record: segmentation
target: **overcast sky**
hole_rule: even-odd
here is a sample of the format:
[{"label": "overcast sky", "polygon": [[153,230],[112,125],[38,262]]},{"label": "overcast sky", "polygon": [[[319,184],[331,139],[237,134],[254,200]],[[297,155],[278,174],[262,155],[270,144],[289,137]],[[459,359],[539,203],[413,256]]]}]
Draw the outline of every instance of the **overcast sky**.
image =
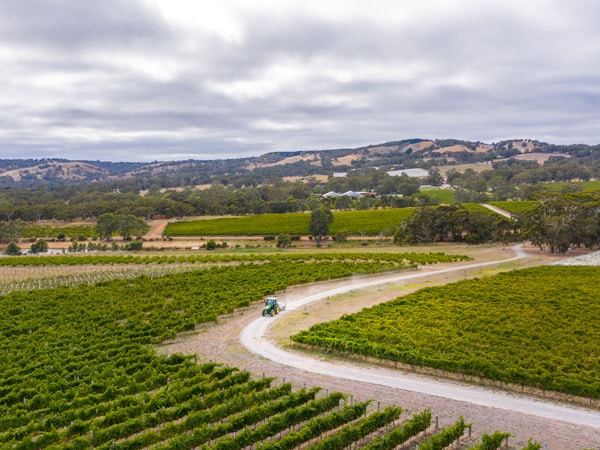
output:
[{"label": "overcast sky", "polygon": [[553,143],[600,144],[600,1],[588,0],[224,0],[0,0],[0,158],[55,158],[124,161],[236,158],[269,152],[354,147],[408,138],[454,138],[487,142],[516,138],[531,138]]}]

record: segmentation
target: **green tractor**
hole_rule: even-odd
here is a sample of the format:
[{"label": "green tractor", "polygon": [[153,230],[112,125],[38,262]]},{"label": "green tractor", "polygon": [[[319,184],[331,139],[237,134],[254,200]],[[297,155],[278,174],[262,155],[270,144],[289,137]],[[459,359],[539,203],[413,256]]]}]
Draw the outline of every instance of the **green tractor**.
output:
[{"label": "green tractor", "polygon": [[277,297],[269,297],[264,300],[265,307],[262,311],[262,316],[266,316],[268,315],[273,316],[281,311],[285,309],[285,305],[278,302]]}]

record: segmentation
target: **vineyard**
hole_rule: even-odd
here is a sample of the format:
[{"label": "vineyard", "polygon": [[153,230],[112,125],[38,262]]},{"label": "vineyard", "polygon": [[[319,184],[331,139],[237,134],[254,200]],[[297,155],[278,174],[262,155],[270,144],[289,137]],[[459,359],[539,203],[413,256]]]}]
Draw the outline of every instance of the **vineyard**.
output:
[{"label": "vineyard", "polygon": [[94,225],[84,225],[50,226],[27,224],[23,231],[23,238],[55,238],[59,235],[63,235],[66,237],[76,238],[80,237],[91,238],[97,235],[96,230]]},{"label": "vineyard", "polygon": [[[288,214],[267,214],[206,220],[176,222],[167,224],[164,234],[174,236],[208,236],[215,235],[219,236],[230,235],[240,236],[244,235],[293,234],[304,235],[309,234],[310,213],[290,213]],[[329,232],[333,234],[344,231],[350,234],[374,236],[387,229],[393,233],[397,224],[404,220],[411,215],[415,208],[404,208],[400,209],[389,209],[373,211],[333,211],[334,219]]]},{"label": "vineyard", "polygon": [[539,202],[536,201],[494,201],[489,203],[497,207],[509,212],[513,214],[521,213],[529,211]]},{"label": "vineyard", "polygon": [[[288,213],[286,214],[266,214],[224,217],[204,220],[192,220],[169,223],[163,233],[173,237],[182,236],[256,236],[286,234],[293,235],[309,235],[310,213]],[[393,234],[398,224],[404,221],[413,214],[415,207],[370,210],[334,211],[334,219],[330,231],[332,235],[342,232],[357,236],[376,236],[382,233]],[[96,227],[88,224],[63,226],[35,225],[29,224],[23,228],[22,237],[28,239],[42,238],[52,240],[61,235],[66,238],[75,239],[82,238],[86,240],[93,238],[97,235]],[[479,211],[490,215],[490,211],[480,205],[472,203],[465,203],[460,206],[472,212]],[[496,202],[493,204],[506,204],[507,208],[523,208],[523,204],[530,204],[534,202]]]},{"label": "vineyard", "polygon": [[[345,394],[314,389],[297,388],[269,377],[254,377],[248,372],[179,355],[164,357],[154,351],[153,346],[175,338],[178,333],[195,331],[196,326],[253,303],[292,284],[399,268],[400,263],[370,254],[368,258],[283,260],[264,261],[225,266],[197,267],[194,271],[103,281],[96,284],[12,292],[0,298],[0,447],[15,449],[141,449],[244,448],[289,449],[304,445],[314,448],[332,449],[358,445],[370,448],[393,448],[403,442],[421,442],[429,448],[442,448],[434,442],[451,442],[464,434],[465,425],[462,419],[446,430],[436,430],[432,425],[432,413],[427,410],[411,415],[394,406],[380,410],[373,402],[354,402]],[[139,268],[152,267],[138,263]]]},{"label": "vineyard", "polygon": [[430,197],[433,198],[439,199],[441,204],[452,204],[456,203],[455,200],[455,195],[454,190],[450,189],[431,188],[427,188],[421,187],[420,191]]},{"label": "vineyard", "polygon": [[93,285],[101,282],[118,279],[129,279],[144,276],[152,278],[163,276],[169,274],[197,271],[201,268],[197,265],[186,264],[146,265],[133,264],[128,265],[56,266],[23,266],[3,268],[3,281],[0,281],[0,295],[6,294],[17,291],[24,291],[56,288],[57,287],[71,287],[79,285]]},{"label": "vineyard", "polygon": [[417,367],[427,367],[465,375],[474,379],[484,378],[522,387],[526,386],[545,391],[555,391],[596,401],[600,398],[600,360],[597,355],[600,344],[600,323],[595,319],[600,313],[598,280],[600,268],[595,267],[548,266],[504,273],[491,277],[463,281],[440,287],[430,287],[388,303],[381,304],[335,321],[316,325],[292,337],[295,342],[332,351]]},{"label": "vineyard", "polygon": [[446,262],[465,261],[471,259],[463,255],[453,255],[440,252],[372,252],[364,251],[358,252],[350,251],[342,252],[321,250],[317,252],[311,252],[279,253],[275,252],[261,253],[232,253],[169,255],[152,255],[148,256],[126,255],[67,255],[45,256],[24,256],[16,258],[0,258],[0,266],[76,266],[89,265],[93,266],[108,265],[127,265],[131,264],[142,265],[153,265],[195,263],[211,263],[285,261],[378,261],[384,263],[389,263],[409,265],[419,265]]},{"label": "vineyard", "polygon": [[419,265],[468,260],[467,256],[438,253],[393,252],[389,253],[377,252],[324,252],[317,253],[289,253],[283,254],[274,252],[257,254],[231,253],[184,255],[160,255],[144,256],[122,255],[79,255],[33,256],[0,259],[0,266],[3,266],[2,280],[0,280],[0,294],[6,294],[14,291],[50,288],[83,284],[91,285],[103,281],[147,276],[151,278],[168,274],[196,271],[204,267],[255,262],[292,261],[300,262],[305,260],[326,262],[380,262],[382,271],[413,268]]},{"label": "vineyard", "polygon": [[[309,229],[310,213],[289,213],[287,214],[266,214],[192,221],[172,222],[167,225],[164,234],[174,236],[252,236],[285,234],[296,235],[309,235]],[[351,235],[362,236],[376,236],[386,232],[389,236],[394,233],[398,224],[404,221],[414,213],[414,207],[373,210],[333,211],[334,218],[330,228],[330,233],[334,235],[340,232],[345,232]],[[462,206],[471,211],[480,211],[490,215],[490,211],[480,205],[474,204],[463,204]]]}]

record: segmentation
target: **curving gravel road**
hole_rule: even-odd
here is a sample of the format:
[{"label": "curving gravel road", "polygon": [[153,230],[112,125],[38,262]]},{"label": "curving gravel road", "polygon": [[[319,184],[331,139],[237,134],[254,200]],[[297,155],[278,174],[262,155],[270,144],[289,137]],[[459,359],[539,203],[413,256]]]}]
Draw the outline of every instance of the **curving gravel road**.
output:
[{"label": "curving gravel road", "polygon": [[425,272],[391,276],[387,278],[366,282],[350,281],[344,286],[301,298],[287,301],[286,310],[274,317],[259,317],[247,325],[240,334],[240,343],[249,351],[276,363],[324,375],[355,381],[365,382],[451,399],[469,402],[474,404],[532,415],[600,429],[600,412],[546,402],[497,391],[493,391],[476,386],[465,385],[448,381],[442,381],[427,377],[389,369],[362,367],[345,364],[341,365],[286,351],[276,346],[266,338],[270,326],[280,317],[311,302],[357,289],[408,280],[416,280],[437,274],[442,274],[460,270],[482,267],[515,260],[526,257],[520,246],[514,246],[515,256],[506,260],[477,263]]}]

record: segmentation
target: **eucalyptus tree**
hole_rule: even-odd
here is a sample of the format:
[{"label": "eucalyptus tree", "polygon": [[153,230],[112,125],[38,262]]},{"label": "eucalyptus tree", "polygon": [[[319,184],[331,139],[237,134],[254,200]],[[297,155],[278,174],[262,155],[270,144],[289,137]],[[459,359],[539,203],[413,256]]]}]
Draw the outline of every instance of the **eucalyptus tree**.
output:
[{"label": "eucalyptus tree", "polygon": [[327,208],[322,206],[312,212],[309,224],[309,230],[312,236],[316,238],[319,243],[321,238],[328,235],[329,233],[330,226],[333,221],[333,213]]}]

